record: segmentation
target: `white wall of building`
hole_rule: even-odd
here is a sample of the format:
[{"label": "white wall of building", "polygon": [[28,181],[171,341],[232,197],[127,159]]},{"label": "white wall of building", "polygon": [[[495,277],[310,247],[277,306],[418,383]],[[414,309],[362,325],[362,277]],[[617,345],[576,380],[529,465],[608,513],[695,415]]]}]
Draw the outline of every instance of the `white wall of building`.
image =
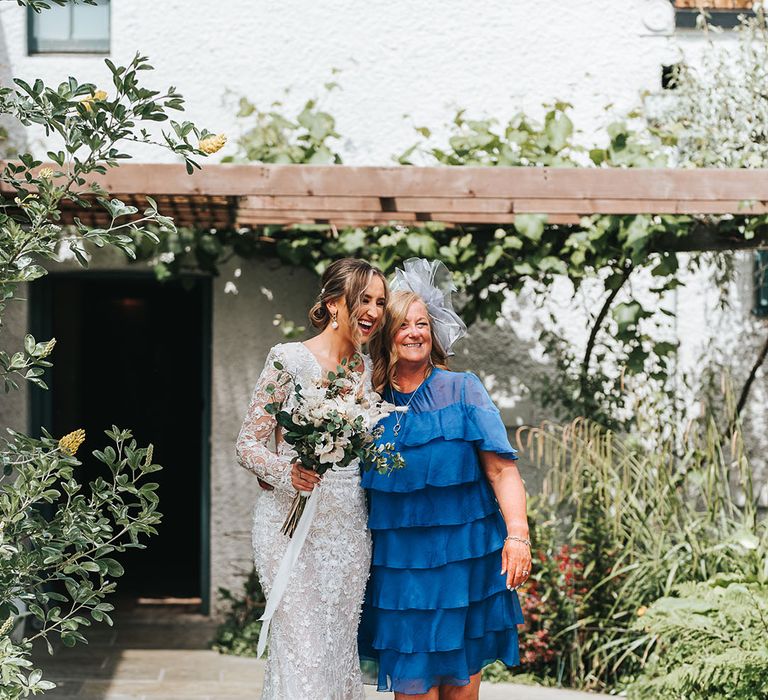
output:
[{"label": "white wall of building", "polygon": [[[605,123],[607,104],[619,112],[636,105],[640,91],[659,88],[661,66],[675,58],[675,49],[669,38],[673,17],[667,0],[587,0],[553,3],[493,0],[478,4],[447,0],[439,4],[389,0],[353,3],[340,0],[275,3],[229,0],[215,4],[185,0],[112,0],[112,60],[123,65],[138,51],[151,58],[157,73],[143,75],[156,87],[174,84],[188,100],[188,118],[213,130],[234,136],[238,130],[233,97],[246,96],[264,109],[277,99],[296,109],[307,98],[321,94],[334,69],[342,89],[329,95],[326,105],[337,120],[345,161],[354,164],[386,164],[414,141],[413,124],[440,127],[460,108],[503,119],[522,108],[536,113],[543,103],[564,100],[574,103],[576,125],[590,133]],[[0,62],[3,76],[39,77],[51,85],[71,74],[109,89],[110,76],[100,56],[26,55],[26,11],[12,2],[0,3]],[[165,154],[141,151],[142,160],[164,159]]]},{"label": "white wall of building", "polygon": [[[275,263],[250,261],[243,263],[234,261],[213,284],[211,451],[211,599],[216,609],[220,605],[215,596],[219,586],[238,591],[240,577],[250,571],[252,564],[251,536],[252,510],[261,491],[255,476],[236,464],[235,443],[255,385],[270,347],[285,340],[271,322],[275,314],[280,313],[299,322],[304,320],[317,292],[316,281],[309,272],[295,268],[287,268]],[[234,276],[235,269],[240,269],[236,294],[224,292],[226,281]]]}]

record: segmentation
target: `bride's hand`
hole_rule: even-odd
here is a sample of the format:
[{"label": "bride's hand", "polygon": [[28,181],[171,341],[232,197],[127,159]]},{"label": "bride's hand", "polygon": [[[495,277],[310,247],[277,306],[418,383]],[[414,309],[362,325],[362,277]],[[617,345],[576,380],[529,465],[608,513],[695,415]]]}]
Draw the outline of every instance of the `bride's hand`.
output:
[{"label": "bride's hand", "polygon": [[263,490],[270,491],[274,490],[274,486],[273,486],[260,478],[257,478],[258,483],[259,485]]},{"label": "bride's hand", "polygon": [[320,481],[321,477],[314,471],[305,469],[294,461],[291,471],[291,479],[293,487],[298,491],[311,492]]}]

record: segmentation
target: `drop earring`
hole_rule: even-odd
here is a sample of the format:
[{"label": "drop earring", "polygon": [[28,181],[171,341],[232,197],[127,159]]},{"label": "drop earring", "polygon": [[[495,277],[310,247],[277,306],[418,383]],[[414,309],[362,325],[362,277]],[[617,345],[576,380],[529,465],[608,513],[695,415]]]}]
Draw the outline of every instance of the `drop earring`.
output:
[{"label": "drop earring", "polygon": [[339,326],[337,319],[337,312],[333,312],[331,318],[332,318],[331,323],[331,327],[335,330],[337,330]]}]

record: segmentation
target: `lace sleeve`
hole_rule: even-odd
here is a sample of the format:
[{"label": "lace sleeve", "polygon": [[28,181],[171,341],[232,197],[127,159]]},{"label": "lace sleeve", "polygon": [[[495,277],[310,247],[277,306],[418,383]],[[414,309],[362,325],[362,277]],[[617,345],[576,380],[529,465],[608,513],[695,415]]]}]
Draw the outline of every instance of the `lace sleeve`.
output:
[{"label": "lace sleeve", "polygon": [[364,369],[363,372],[363,385],[364,389],[368,394],[374,391],[372,382],[373,368],[373,362],[369,355],[365,354],[362,354],[363,364]]},{"label": "lace sleeve", "polygon": [[268,444],[277,426],[275,418],[266,411],[265,406],[273,402],[284,402],[292,388],[292,382],[286,383],[281,371],[274,367],[276,360],[284,364],[277,348],[272,348],[269,353],[263,370],[254,389],[251,401],[236,443],[236,453],[239,464],[256,475],[260,479],[276,488],[293,492],[290,476],[290,461],[271,450]]}]

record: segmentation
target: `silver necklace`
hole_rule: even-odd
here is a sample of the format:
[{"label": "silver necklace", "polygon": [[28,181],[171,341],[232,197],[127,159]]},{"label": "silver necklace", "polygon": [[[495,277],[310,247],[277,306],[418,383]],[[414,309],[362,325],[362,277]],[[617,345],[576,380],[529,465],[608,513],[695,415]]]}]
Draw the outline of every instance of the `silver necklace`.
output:
[{"label": "silver necklace", "polygon": [[[419,390],[431,373],[431,372],[424,377],[424,378],[412,393],[409,399],[404,405],[405,410],[396,412],[395,423],[393,430],[393,436],[398,437],[401,427],[401,423],[413,399]],[[393,402],[394,404],[394,393],[392,393]]]}]

